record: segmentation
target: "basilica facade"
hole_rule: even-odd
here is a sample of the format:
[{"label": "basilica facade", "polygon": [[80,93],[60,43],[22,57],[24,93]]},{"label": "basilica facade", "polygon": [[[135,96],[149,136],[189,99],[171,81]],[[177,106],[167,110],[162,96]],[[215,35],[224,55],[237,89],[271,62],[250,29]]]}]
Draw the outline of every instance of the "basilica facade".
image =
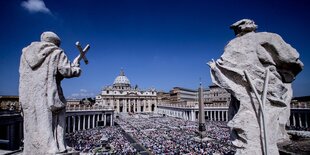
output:
[{"label": "basilica facade", "polygon": [[156,112],[158,100],[157,99],[157,91],[154,89],[144,90],[140,90],[136,85],[133,89],[129,80],[125,75],[124,71],[122,69],[120,73],[115,79],[113,83],[113,85],[107,86],[103,88],[100,94],[96,96],[96,101],[95,105],[97,106],[108,107],[112,107],[115,111],[116,115],[118,113],[131,113],[152,112]]}]

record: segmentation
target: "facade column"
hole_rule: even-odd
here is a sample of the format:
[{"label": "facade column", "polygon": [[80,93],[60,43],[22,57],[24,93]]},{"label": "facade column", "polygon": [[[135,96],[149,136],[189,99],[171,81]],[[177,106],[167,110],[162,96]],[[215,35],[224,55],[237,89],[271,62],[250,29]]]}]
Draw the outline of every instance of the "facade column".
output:
[{"label": "facade column", "polygon": [[75,116],[71,116],[73,117],[73,132],[75,132]]},{"label": "facade column", "polygon": [[81,126],[80,115],[78,115],[78,130],[77,128],[78,131],[81,130]]},{"label": "facade column", "polygon": [[123,112],[127,112],[127,99],[123,99],[122,103],[123,101]]},{"label": "facade column", "polygon": [[143,111],[146,112],[147,111],[146,108],[146,100],[148,99],[144,99],[143,102]]},{"label": "facade column", "polygon": [[133,107],[132,103],[134,101],[131,99],[130,98],[129,105],[129,112],[133,112],[131,111]]},{"label": "facade column", "polygon": [[116,104],[117,104],[116,111],[118,114],[120,111],[120,103],[119,99],[117,99]]},{"label": "facade column", "polygon": [[214,121],[214,111],[211,111],[211,121]]},{"label": "facade column", "polygon": [[150,113],[151,111],[151,105],[152,99],[151,99],[149,100],[148,101],[148,109]]},{"label": "facade column", "polygon": [[128,107],[128,112],[131,112],[131,99],[128,99],[127,105]]},{"label": "facade column", "polygon": [[83,130],[85,130],[85,121],[86,117],[85,119],[86,115],[83,115]]},{"label": "facade column", "polygon": [[141,105],[140,104],[141,100],[139,99],[137,99],[137,112],[141,112]]},{"label": "facade column", "polygon": [[104,114],[101,114],[101,121],[104,121]]},{"label": "facade column", "polygon": [[86,115],[88,116],[88,124],[87,129],[90,129],[90,115]]},{"label": "facade column", "polygon": [[136,99],[133,99],[133,110],[135,114],[136,112]]},{"label": "facade column", "polygon": [[67,126],[68,130],[67,132],[70,133],[71,131],[70,127],[71,129],[71,116],[66,117],[68,118],[68,128]]}]

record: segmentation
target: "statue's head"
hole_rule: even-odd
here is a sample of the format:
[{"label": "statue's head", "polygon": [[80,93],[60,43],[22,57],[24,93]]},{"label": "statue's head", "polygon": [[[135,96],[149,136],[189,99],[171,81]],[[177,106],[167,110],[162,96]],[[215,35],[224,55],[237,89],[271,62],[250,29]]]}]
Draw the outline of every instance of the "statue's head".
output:
[{"label": "statue's head", "polygon": [[234,30],[236,36],[238,37],[250,32],[255,32],[258,26],[257,26],[253,20],[247,19],[244,19],[240,20],[236,22],[230,26],[230,29]]},{"label": "statue's head", "polygon": [[61,42],[60,38],[55,33],[50,31],[45,31],[47,32],[43,32],[41,35],[41,41],[52,43],[59,47]]}]

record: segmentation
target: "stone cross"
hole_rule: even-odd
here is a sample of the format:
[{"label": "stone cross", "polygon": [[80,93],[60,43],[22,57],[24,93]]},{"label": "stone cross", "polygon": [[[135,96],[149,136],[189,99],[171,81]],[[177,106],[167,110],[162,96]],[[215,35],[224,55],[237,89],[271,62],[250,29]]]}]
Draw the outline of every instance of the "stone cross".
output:
[{"label": "stone cross", "polygon": [[88,43],[83,50],[78,40],[76,43],[76,45],[80,53],[78,61],[80,61],[82,58],[84,60],[85,64],[88,64],[88,59],[86,58],[86,54],[90,47],[90,46]]}]

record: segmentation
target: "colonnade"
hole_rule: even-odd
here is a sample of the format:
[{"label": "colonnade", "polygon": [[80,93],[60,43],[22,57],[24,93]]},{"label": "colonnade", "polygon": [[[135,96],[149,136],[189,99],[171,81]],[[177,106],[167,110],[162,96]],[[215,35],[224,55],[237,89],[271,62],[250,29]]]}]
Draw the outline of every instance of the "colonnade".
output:
[{"label": "colonnade", "polygon": [[[181,118],[185,120],[196,121],[198,118],[198,110],[196,109],[192,109],[174,108],[168,108],[158,107],[158,108],[157,112],[160,114],[164,114],[168,116],[176,117]],[[228,109],[222,110],[213,110],[205,109],[205,113],[206,119],[208,119],[210,121],[228,121]]]},{"label": "colonnade", "polygon": [[89,113],[77,112],[66,116],[66,122],[67,126],[66,131],[67,133],[83,130],[94,128],[98,126],[113,126],[113,113]]},{"label": "colonnade", "polygon": [[205,111],[205,116],[207,116],[208,120],[213,121],[228,121],[228,110],[209,110],[211,111],[207,110],[209,111]]},{"label": "colonnade", "polygon": [[309,126],[310,120],[309,116],[310,118],[310,113],[302,112],[298,111],[300,112],[294,111],[296,112],[291,112],[291,115],[289,120],[287,124],[289,126],[299,127],[303,127],[308,128]]}]

